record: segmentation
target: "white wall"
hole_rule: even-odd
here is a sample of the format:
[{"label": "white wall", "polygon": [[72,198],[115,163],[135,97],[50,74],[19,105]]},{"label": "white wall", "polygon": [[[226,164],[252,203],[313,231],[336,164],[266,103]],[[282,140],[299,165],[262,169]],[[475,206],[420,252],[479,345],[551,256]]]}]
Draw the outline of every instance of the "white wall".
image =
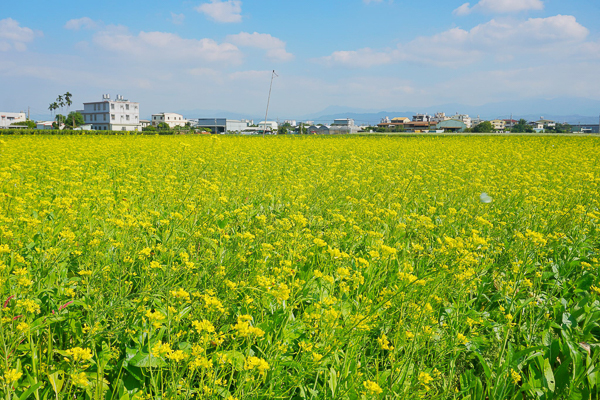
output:
[{"label": "white wall", "polygon": [[0,112],[0,128],[6,128],[13,123],[26,121],[27,118],[25,113],[14,113]]}]

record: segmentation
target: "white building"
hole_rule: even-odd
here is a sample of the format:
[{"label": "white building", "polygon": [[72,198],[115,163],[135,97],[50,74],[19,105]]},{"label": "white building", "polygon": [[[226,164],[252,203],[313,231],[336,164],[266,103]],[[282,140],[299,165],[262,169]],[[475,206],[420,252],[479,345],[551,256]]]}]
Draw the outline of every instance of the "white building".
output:
[{"label": "white building", "polygon": [[84,103],[84,110],[78,111],[83,115],[85,124],[91,124],[93,130],[128,131],[137,131],[141,130],[141,126],[139,118],[139,103],[135,102],[131,102],[118,95],[114,100],[110,100],[110,95],[103,95],[103,100],[99,102]]},{"label": "white building", "polygon": [[278,128],[278,123],[275,121],[262,121],[258,123],[259,130],[262,131],[266,131],[277,132]]},{"label": "white building", "polygon": [[285,125],[286,123],[293,127],[296,127],[297,125],[297,121],[295,120],[285,120],[284,123]]},{"label": "white building", "polygon": [[435,114],[431,120],[432,122],[439,123],[450,119],[450,117],[446,116],[445,113],[441,112],[443,113],[435,113]]},{"label": "white building", "polygon": [[187,121],[182,115],[174,113],[161,113],[157,114],[152,114],[152,126],[156,127],[163,122],[167,124],[169,128],[173,128],[178,126],[183,127],[186,125]]},{"label": "white building", "polygon": [[27,120],[27,115],[23,112],[16,113],[4,112],[0,112],[0,129],[7,128],[12,124],[15,123],[19,122],[23,122]]},{"label": "white building", "polygon": [[249,126],[250,125],[248,120],[231,120],[227,119],[226,122],[226,132],[238,133],[246,130]]},{"label": "white building", "polygon": [[413,122],[430,122],[432,117],[427,114],[417,114],[413,116],[412,121]]},{"label": "white building", "polygon": [[[43,130],[49,130],[53,129],[53,121],[38,121],[36,124],[36,129]],[[64,126],[64,124],[61,124],[61,130]]]},{"label": "white building", "polygon": [[450,118],[462,121],[466,126],[467,128],[471,128],[472,126],[472,121],[469,115],[459,114],[458,113],[454,116]]}]

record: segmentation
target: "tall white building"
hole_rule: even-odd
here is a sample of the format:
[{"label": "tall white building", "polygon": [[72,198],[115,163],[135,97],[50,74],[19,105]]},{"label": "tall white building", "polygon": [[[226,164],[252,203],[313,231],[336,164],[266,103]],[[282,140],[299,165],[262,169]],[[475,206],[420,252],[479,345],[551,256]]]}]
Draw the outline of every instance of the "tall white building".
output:
[{"label": "tall white building", "polygon": [[19,122],[22,122],[27,120],[27,115],[23,112],[16,113],[4,112],[0,112],[0,129],[3,128],[8,128],[11,124]]},{"label": "tall white building", "polygon": [[110,95],[103,95],[102,101],[96,102],[84,103],[84,110],[78,111],[83,115],[85,124],[91,124],[93,130],[131,131],[141,131],[141,126],[139,116],[139,103],[129,101],[118,95],[114,100],[110,100]]},{"label": "tall white building", "polygon": [[174,113],[162,113],[158,114],[152,114],[152,126],[157,127],[159,123],[163,122],[169,125],[169,128],[173,128],[177,126],[184,127],[188,121],[181,115]]},{"label": "tall white building", "polygon": [[471,128],[472,126],[472,121],[469,115],[459,114],[458,113],[454,116],[450,118],[462,121],[466,126],[467,128]]}]

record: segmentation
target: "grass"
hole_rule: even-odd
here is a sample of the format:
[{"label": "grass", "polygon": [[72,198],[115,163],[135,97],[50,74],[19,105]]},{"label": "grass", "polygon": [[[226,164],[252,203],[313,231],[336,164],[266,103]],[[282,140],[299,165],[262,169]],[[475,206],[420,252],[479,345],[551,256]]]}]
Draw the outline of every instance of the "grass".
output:
[{"label": "grass", "polygon": [[54,137],[3,137],[0,146],[0,392],[5,399],[366,399],[598,399],[598,364],[600,339],[599,225],[600,139],[589,137]]}]

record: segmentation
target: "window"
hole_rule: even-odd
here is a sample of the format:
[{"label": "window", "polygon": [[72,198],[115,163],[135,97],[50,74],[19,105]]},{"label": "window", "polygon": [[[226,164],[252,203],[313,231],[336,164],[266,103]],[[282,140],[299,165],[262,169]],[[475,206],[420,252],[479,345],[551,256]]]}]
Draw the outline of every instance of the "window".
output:
[{"label": "window", "polygon": [[98,110],[97,109],[97,105],[95,103],[94,105],[94,111]]},{"label": "window", "polygon": [[130,119],[130,115],[126,115],[126,120],[129,121]]},{"label": "window", "polygon": [[97,114],[94,114],[94,121],[97,121]]},{"label": "window", "polygon": [[129,110],[129,104],[126,104],[126,110]]},{"label": "window", "polygon": [[103,110],[107,110],[107,105],[108,104],[104,103],[103,108]]},{"label": "window", "polygon": [[103,120],[106,121],[107,119],[107,114],[103,114]]},{"label": "window", "polygon": [[114,110],[115,109],[114,104],[111,103],[111,110]]},{"label": "window", "polygon": [[113,120],[114,122],[115,118],[115,114],[111,114],[111,120]]}]

